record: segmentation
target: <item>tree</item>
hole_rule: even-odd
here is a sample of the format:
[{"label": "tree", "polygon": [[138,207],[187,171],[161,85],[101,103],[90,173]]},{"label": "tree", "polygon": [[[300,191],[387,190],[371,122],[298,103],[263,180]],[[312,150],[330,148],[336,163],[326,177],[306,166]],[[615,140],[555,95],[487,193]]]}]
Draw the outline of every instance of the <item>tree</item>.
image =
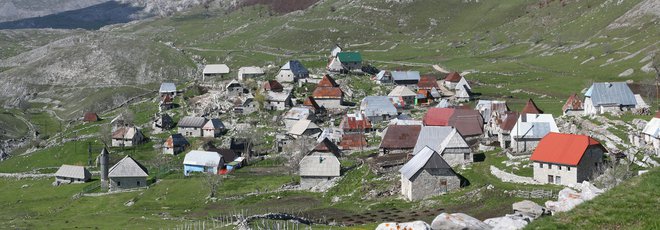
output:
[{"label": "tree", "polygon": [[217,193],[218,189],[222,184],[222,176],[215,173],[205,173],[204,179],[205,183],[204,183],[207,187],[209,190],[209,198],[213,199],[216,198]]},{"label": "tree", "polygon": [[299,169],[299,164],[303,157],[310,151],[314,148],[315,143],[315,139],[304,137],[294,140],[284,147],[283,150],[284,153],[289,155],[288,162],[287,160],[286,166],[288,170],[290,175],[296,174]]},{"label": "tree", "polygon": [[133,111],[128,108],[127,108],[121,113],[121,117],[122,115],[124,125],[134,125],[135,120],[135,116],[133,112]]},{"label": "tree", "polygon": [[260,111],[264,109],[264,106],[266,102],[266,97],[262,91],[263,90],[258,89],[254,91],[254,99],[258,104],[258,108]]},{"label": "tree", "polygon": [[104,145],[109,146],[111,145],[112,139],[112,132],[111,125],[109,124],[104,124],[100,126],[98,135],[99,137],[99,139]]}]

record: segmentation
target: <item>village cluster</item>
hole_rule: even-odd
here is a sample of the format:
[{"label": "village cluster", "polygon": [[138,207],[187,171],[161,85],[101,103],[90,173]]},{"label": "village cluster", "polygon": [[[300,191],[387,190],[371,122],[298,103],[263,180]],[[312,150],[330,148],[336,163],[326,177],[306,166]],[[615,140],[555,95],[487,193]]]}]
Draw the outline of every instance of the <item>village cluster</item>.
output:
[{"label": "village cluster", "polygon": [[[561,132],[552,114],[547,114],[530,98],[521,111],[511,111],[505,101],[479,99],[473,108],[467,105],[477,98],[465,74],[453,72],[442,78],[420,75],[419,71],[376,71],[372,74],[362,72],[363,62],[360,52],[348,52],[337,46],[331,51],[325,74],[314,78],[301,62],[296,60],[286,61],[272,80],[264,80],[265,71],[259,67],[240,67],[236,79],[226,79],[222,100],[232,102],[233,108],[229,112],[245,116],[260,110],[283,112],[276,126],[280,127],[275,139],[276,151],[286,152],[286,146],[295,145],[297,140],[316,140],[299,162],[300,189],[311,189],[329,183],[343,174],[341,158],[354,152],[379,150],[368,159],[379,167],[397,169],[400,176],[400,192],[407,200],[419,200],[446,193],[466,185],[454,168],[467,166],[474,162],[478,145],[497,146],[514,156],[526,156],[533,164],[533,179],[540,183],[567,185],[588,181],[595,177],[608,152],[605,146],[590,136]],[[181,166],[185,176],[195,173],[226,174],[245,166],[247,150],[244,146],[224,148],[208,148],[190,151],[189,137],[215,138],[226,134],[229,129],[218,117],[184,116],[176,122],[167,112],[174,107],[174,98],[179,97],[180,91],[174,83],[162,83],[159,92],[159,111],[153,124],[154,132],[178,130],[163,142],[162,154],[186,154]],[[625,82],[596,82],[584,92],[570,96],[562,108],[563,116],[599,116],[605,113],[628,113],[634,110],[649,108],[639,95],[635,95]],[[112,190],[125,189],[147,186],[148,170],[128,155],[112,167],[108,167],[108,151],[104,149],[100,157],[102,184]],[[334,79],[357,72],[391,91],[386,95],[367,95],[356,105],[347,101],[354,93],[350,86]],[[139,146],[145,138],[138,126],[122,124],[121,116],[113,119],[112,146]],[[83,166],[63,165],[56,173],[57,183],[85,182],[90,180],[91,173]],[[660,119],[657,115],[647,125],[639,142],[652,146],[657,155],[660,147]],[[222,64],[208,64],[203,71],[203,81],[226,78],[230,73],[229,66]],[[304,84],[317,84],[311,93],[302,98],[293,97],[294,88]],[[243,83],[249,79],[260,82],[258,92],[253,92]],[[92,122],[98,119],[97,114],[89,113],[84,116],[85,121]],[[260,106],[256,93],[264,97],[264,103]]]}]

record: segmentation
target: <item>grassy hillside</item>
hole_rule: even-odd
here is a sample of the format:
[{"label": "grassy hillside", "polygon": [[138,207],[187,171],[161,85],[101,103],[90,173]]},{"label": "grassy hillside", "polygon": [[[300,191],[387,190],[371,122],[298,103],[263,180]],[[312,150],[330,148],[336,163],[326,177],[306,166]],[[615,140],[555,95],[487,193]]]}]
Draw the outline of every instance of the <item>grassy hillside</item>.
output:
[{"label": "grassy hillside", "polygon": [[657,188],[660,184],[660,169],[656,168],[641,176],[636,177],[592,200],[580,205],[571,211],[550,217],[542,218],[528,225],[527,229],[656,229],[660,228],[660,220],[658,216],[660,209],[658,205],[660,201],[660,193]]}]

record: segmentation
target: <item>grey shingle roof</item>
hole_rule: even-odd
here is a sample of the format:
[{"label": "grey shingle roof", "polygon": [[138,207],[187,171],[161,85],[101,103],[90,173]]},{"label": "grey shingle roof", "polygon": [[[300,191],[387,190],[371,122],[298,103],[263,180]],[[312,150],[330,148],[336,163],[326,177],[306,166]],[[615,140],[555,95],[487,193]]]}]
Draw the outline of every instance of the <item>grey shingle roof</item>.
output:
[{"label": "grey shingle roof", "polygon": [[131,157],[130,156],[126,156],[116,164],[111,167],[108,174],[110,178],[117,177],[148,177],[148,172],[146,168],[138,162]]},{"label": "grey shingle roof", "polygon": [[426,147],[421,150],[421,151],[405,164],[402,167],[399,171],[403,176],[410,180],[413,177],[422,169],[444,169],[448,172],[453,173],[453,170],[449,164],[441,157],[439,153],[430,148]]},{"label": "grey shingle roof", "polygon": [[163,93],[164,92],[176,92],[176,87],[174,83],[162,83],[160,87],[159,92]]},{"label": "grey shingle roof", "polygon": [[392,71],[391,74],[392,74],[392,78],[396,81],[407,80],[419,80],[420,78],[420,76],[419,71]]},{"label": "grey shingle roof", "polygon": [[395,116],[398,114],[396,109],[390,100],[387,96],[367,96],[362,100],[361,105],[361,109],[365,114],[367,116],[377,116],[386,115]]},{"label": "grey shingle roof", "polygon": [[195,127],[199,128],[203,127],[206,122],[206,119],[202,117],[184,117],[178,122],[178,126],[181,127]]},{"label": "grey shingle roof", "polygon": [[413,153],[419,152],[425,147],[427,146],[436,151],[440,149],[440,145],[443,140],[450,134],[454,127],[446,126],[424,126],[421,130],[414,148]]},{"label": "grey shingle roof", "polygon": [[606,105],[610,104],[621,105],[636,105],[636,101],[635,97],[633,93],[625,82],[605,82],[603,83],[594,83],[591,87],[585,94],[585,96],[590,97],[594,106]]},{"label": "grey shingle roof", "polygon": [[55,174],[56,177],[63,177],[72,178],[83,179],[87,179],[91,178],[91,174],[86,168],[82,166],[66,165],[62,165]]},{"label": "grey shingle roof", "polygon": [[292,61],[288,61],[281,69],[286,69],[291,70],[294,75],[304,75],[309,74],[309,71],[304,67],[300,61],[296,60],[290,60]]}]

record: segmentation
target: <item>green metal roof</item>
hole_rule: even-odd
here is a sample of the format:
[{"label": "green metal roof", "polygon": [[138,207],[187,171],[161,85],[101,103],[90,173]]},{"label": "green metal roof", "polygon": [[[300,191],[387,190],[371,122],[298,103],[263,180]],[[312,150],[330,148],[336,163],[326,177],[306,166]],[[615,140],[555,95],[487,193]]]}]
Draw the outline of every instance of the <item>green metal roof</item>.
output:
[{"label": "green metal roof", "polygon": [[358,52],[341,52],[337,54],[338,59],[342,62],[362,62],[362,58],[360,53]]}]

